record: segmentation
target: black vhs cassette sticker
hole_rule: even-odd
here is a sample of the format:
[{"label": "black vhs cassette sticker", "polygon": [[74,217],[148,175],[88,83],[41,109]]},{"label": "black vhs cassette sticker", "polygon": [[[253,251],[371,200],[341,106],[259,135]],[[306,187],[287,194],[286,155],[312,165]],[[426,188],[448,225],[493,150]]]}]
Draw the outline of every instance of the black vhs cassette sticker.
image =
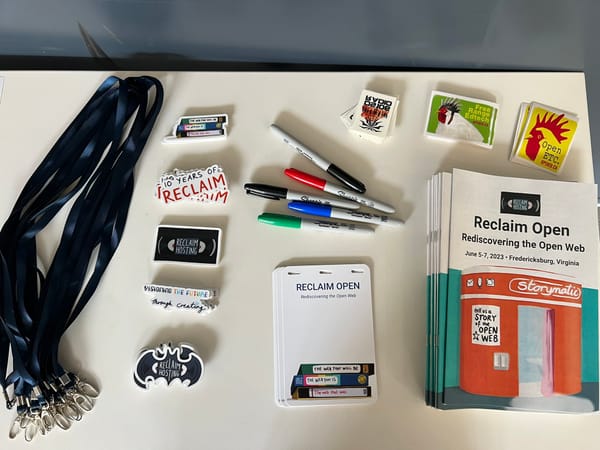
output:
[{"label": "black vhs cassette sticker", "polygon": [[154,259],[156,261],[166,261],[207,264],[218,265],[220,250],[220,242],[221,230],[217,228],[191,227],[159,226],[157,234]]},{"label": "black vhs cassette sticker", "polygon": [[534,216],[541,216],[541,195],[537,194],[506,192],[501,192],[501,198],[500,213]]}]

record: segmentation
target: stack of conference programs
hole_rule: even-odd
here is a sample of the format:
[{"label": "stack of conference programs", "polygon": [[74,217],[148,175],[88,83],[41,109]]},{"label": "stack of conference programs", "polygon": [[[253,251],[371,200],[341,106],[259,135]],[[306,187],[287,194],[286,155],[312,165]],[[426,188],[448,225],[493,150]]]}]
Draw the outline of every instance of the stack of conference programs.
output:
[{"label": "stack of conference programs", "polygon": [[444,409],[476,407],[481,408],[565,412],[598,411],[598,235],[595,185],[570,182],[533,180],[493,176],[456,169],[451,173],[439,173],[430,180],[428,187],[428,337],[427,403],[434,407]]}]

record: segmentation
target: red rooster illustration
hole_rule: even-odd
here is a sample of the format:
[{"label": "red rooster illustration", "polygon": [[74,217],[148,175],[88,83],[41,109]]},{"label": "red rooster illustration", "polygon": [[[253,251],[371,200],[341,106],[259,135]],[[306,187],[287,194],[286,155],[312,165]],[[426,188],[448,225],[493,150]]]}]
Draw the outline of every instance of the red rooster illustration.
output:
[{"label": "red rooster illustration", "polygon": [[438,110],[438,121],[443,124],[450,125],[450,124],[454,118],[454,115],[460,113],[460,106],[458,102],[454,99],[448,99],[443,103]]},{"label": "red rooster illustration", "polygon": [[564,113],[559,115],[546,112],[542,118],[541,118],[539,113],[536,117],[536,122],[529,132],[525,151],[526,154],[533,162],[539,153],[541,141],[545,138],[541,128],[550,131],[558,143],[560,143],[568,138],[563,134],[571,130],[569,128],[565,128],[564,125],[568,123],[568,118],[561,122],[564,117]]}]

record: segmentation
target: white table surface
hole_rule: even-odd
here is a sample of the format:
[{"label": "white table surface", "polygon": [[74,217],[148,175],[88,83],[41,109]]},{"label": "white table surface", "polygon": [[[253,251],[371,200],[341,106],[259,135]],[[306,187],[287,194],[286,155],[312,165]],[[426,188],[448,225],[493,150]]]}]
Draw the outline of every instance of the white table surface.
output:
[{"label": "white table surface", "polygon": [[[64,365],[96,384],[102,391],[94,409],[68,431],[55,430],[27,445],[21,436],[10,442],[6,436],[15,411],[0,410],[0,448],[93,449],[405,449],[527,449],[593,448],[600,437],[599,415],[569,415],[479,410],[438,411],[424,405],[426,306],[425,255],[426,180],[435,172],[456,167],[495,174],[539,178],[556,178],[549,174],[512,163],[508,160],[519,103],[534,100],[577,113],[581,121],[560,179],[594,182],[584,75],[580,73],[466,73],[462,72],[308,73],[154,73],[165,85],[165,103],[138,166],[136,184],[127,226],[120,246],[94,297],[64,338],[60,348]],[[356,406],[282,409],[274,403],[271,272],[279,265],[362,262],[371,266],[379,399],[372,406]],[[281,171],[290,166],[319,175],[319,170],[272,135],[267,126],[274,122],[364,182],[370,196],[395,206],[406,225],[398,229],[379,227],[371,237],[289,230],[256,223],[256,216],[264,211],[287,213],[286,203],[246,196],[241,186],[249,181],[296,187]],[[0,199],[0,217],[6,218],[23,184],[49,149],[108,73],[90,72],[0,72],[5,84],[0,103],[0,163],[3,193]],[[499,102],[496,140],[492,151],[469,145],[430,140],[422,134],[431,89],[439,89]],[[205,377],[193,388],[170,387],[141,391],[132,381],[133,364],[140,349],[165,341],[192,343],[205,361]],[[160,223],[223,227],[222,264],[214,268],[153,263],[155,229]],[[202,206],[197,204],[162,205],[152,196],[156,179],[169,168],[201,168],[216,163],[224,168],[232,194],[227,205]],[[380,146],[350,135],[338,115],[354,104],[364,87],[400,97],[397,121],[392,137]],[[151,281],[192,287],[213,286],[220,288],[220,307],[209,316],[155,309],[141,287]],[[160,143],[180,114],[229,113],[231,133],[226,141],[173,145]],[[45,260],[54,245],[49,237],[41,243]]]}]

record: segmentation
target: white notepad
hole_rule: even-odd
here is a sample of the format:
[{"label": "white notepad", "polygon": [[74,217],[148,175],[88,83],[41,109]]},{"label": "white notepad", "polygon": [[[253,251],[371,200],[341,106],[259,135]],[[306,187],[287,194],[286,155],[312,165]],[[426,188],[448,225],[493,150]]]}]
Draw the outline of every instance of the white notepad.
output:
[{"label": "white notepad", "polygon": [[280,406],[306,406],[363,403],[371,403],[377,399],[377,390],[371,291],[371,280],[369,267],[362,264],[328,265],[292,266],[277,268],[273,273],[275,376],[275,401]]}]

